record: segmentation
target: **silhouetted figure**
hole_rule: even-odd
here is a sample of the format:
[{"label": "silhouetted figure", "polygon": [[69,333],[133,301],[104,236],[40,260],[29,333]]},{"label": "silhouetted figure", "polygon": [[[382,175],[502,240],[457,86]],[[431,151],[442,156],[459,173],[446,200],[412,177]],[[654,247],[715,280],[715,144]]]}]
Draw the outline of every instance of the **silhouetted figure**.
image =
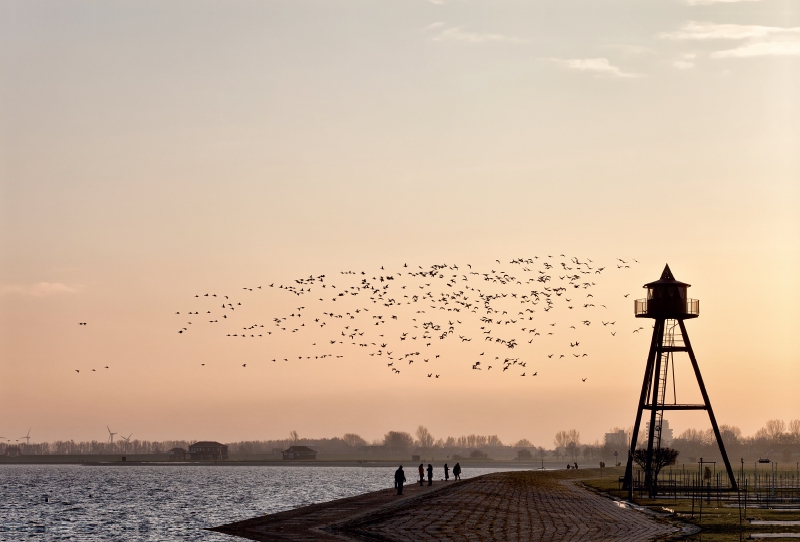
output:
[{"label": "silhouetted figure", "polygon": [[428,464],[427,468],[428,486],[432,486],[433,474],[433,469],[432,464]]},{"label": "silhouetted figure", "polygon": [[577,462],[574,462],[574,469],[576,470],[578,469],[578,465]]},{"label": "silhouetted figure", "polygon": [[418,468],[419,474],[419,485],[423,487],[424,477],[424,466],[421,462]]},{"label": "silhouetted figure", "polygon": [[568,471],[569,470],[571,469],[571,466],[568,462],[566,467]]},{"label": "silhouetted figure", "polygon": [[444,467],[444,471],[445,481],[448,481],[449,479],[449,468],[447,464],[445,462]]},{"label": "silhouetted figure", "polygon": [[453,469],[454,480],[456,481],[460,481],[461,479],[460,474],[461,476],[461,470],[460,463],[457,462]]},{"label": "silhouetted figure", "polygon": [[397,495],[403,495],[403,486],[406,480],[402,465],[401,464],[397,470],[396,469],[395,476],[395,486],[397,490]]}]

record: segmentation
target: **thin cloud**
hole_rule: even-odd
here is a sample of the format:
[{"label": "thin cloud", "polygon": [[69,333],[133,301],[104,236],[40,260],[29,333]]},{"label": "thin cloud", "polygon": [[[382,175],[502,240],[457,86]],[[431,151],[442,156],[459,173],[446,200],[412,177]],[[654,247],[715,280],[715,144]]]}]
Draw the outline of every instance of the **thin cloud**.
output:
[{"label": "thin cloud", "polygon": [[776,27],[756,25],[719,24],[713,23],[689,21],[676,31],[659,33],[658,38],[680,41],[703,41],[718,40],[741,41],[745,42],[734,48],[711,53],[711,58],[743,58],[765,56],[800,56],[800,27]]},{"label": "thin cloud", "polygon": [[434,41],[445,41],[449,40],[456,41],[464,41],[474,43],[499,42],[516,43],[527,43],[531,40],[502,34],[486,33],[480,33],[465,31],[463,27],[448,27],[446,23],[438,22],[427,26],[424,30],[427,31],[439,30],[431,39]]},{"label": "thin cloud", "polygon": [[37,283],[24,285],[18,284],[10,284],[0,285],[0,295],[5,295],[12,294],[37,297],[43,297],[67,293],[76,293],[77,289],[59,282],[39,282]]},{"label": "thin cloud", "polygon": [[435,22],[426,26],[426,27],[422,30],[427,32],[433,30],[446,26],[446,23],[442,22]]},{"label": "thin cloud", "polygon": [[636,56],[641,55],[652,54],[656,52],[654,49],[647,47],[639,45],[625,44],[609,44],[604,47],[618,51],[627,55]]},{"label": "thin cloud", "polygon": [[718,3],[729,3],[749,1],[761,1],[759,0],[684,0],[684,4],[692,6],[699,5],[706,5]]},{"label": "thin cloud", "polygon": [[640,75],[623,71],[618,67],[611,64],[607,58],[589,58],[585,59],[550,59],[570,69],[588,72],[592,72],[599,75],[607,75],[615,77],[628,78],[633,78],[640,77]]},{"label": "thin cloud", "polygon": [[724,40],[763,39],[778,36],[795,35],[800,36],[800,27],[794,27],[790,28],[753,25],[721,24],[704,22],[688,21],[678,31],[658,33],[658,37],[663,39],[680,40]]},{"label": "thin cloud", "polygon": [[748,43],[736,48],[728,50],[718,51],[711,54],[711,58],[743,58],[763,56],[800,56],[800,38],[792,40],[787,39],[781,40],[774,40]]}]

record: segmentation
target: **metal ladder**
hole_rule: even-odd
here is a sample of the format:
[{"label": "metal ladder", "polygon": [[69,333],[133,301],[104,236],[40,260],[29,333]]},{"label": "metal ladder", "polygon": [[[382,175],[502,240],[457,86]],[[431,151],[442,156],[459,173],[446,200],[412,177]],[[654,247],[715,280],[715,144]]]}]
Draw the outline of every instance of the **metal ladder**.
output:
[{"label": "metal ladder", "polygon": [[[673,359],[673,351],[661,352],[661,359],[658,389],[659,391],[659,396],[654,406],[665,405],[666,390],[670,366]],[[664,346],[672,347],[676,346],[675,328],[679,326],[677,320],[666,320],[665,325],[663,342]],[[659,450],[661,447],[661,441],[663,417],[663,410],[656,410],[656,420],[654,440],[654,450]],[[682,338],[679,333],[678,342],[683,343]],[[673,386],[674,384],[674,375],[673,377]]]}]

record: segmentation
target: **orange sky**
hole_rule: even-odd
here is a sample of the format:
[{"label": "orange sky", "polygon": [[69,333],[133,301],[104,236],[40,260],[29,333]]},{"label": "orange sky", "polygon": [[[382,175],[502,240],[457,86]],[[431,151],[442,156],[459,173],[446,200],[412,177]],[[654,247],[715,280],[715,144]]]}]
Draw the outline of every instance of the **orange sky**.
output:
[{"label": "orange sky", "polygon": [[[701,302],[701,317],[687,324],[720,423],[737,425],[750,435],[769,418],[799,419],[797,331],[800,326],[800,161],[800,40],[800,12],[791,1],[727,2],[600,2],[177,2],[166,4],[83,2],[6,2],[0,9],[0,138],[0,434],[15,439],[32,427],[33,441],[107,438],[105,426],[146,439],[207,438],[225,441],[286,437],[291,429],[315,438],[355,432],[369,439],[425,424],[436,437],[492,432],[508,442],[524,437],[547,447],[557,430],[577,428],[586,442],[633,421],[649,338],[636,333],[631,298],[643,296],[642,284],[658,278],[665,262]],[[273,358],[305,354],[314,338],[282,335],[236,344],[211,325],[180,335],[176,311],[188,312],[197,294],[243,295],[242,286],[282,284],[313,274],[344,285],[344,269],[369,273],[443,263],[512,270],[511,259],[563,254],[608,267],[595,286],[621,330],[613,339],[594,324],[583,332],[590,357],[575,364],[549,362],[546,353],[565,344],[522,345],[513,352],[540,373],[534,380],[471,370],[480,329],[465,327],[477,342],[436,344],[442,378],[430,381],[416,364],[396,375],[363,348],[342,346],[343,359],[272,363]],[[237,312],[236,323],[265,323],[296,308],[296,295],[262,290]],[[671,417],[675,430],[708,425],[697,413]],[[617,257],[641,263],[616,270]],[[327,312],[330,302],[319,302],[307,311]]]}]

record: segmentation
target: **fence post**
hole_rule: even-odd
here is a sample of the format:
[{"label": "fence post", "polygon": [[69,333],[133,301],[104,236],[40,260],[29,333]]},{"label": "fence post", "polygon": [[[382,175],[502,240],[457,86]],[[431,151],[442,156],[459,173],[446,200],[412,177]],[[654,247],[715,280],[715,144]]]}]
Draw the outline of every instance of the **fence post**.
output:
[{"label": "fence post", "polygon": [[700,489],[699,502],[699,522],[702,523],[703,500],[702,492],[703,486],[703,481],[701,478],[698,483]]}]

